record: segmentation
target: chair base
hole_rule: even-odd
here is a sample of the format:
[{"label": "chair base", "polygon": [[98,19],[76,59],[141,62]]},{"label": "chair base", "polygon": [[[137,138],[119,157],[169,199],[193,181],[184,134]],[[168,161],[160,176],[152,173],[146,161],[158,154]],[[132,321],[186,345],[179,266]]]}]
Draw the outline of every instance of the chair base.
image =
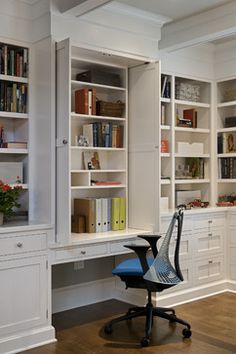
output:
[{"label": "chair base", "polygon": [[137,317],[145,316],[146,318],[145,331],[145,335],[140,342],[141,346],[145,347],[149,345],[150,338],[153,325],[153,319],[155,316],[163,318],[167,320],[171,323],[179,323],[185,326],[182,332],[184,338],[190,338],[192,333],[191,331],[191,327],[189,323],[179,318],[175,314],[175,310],[171,308],[153,307],[152,303],[149,301],[145,307],[133,307],[129,309],[126,315],[121,316],[110,321],[104,328],[105,334],[111,334],[113,330],[113,325],[119,322],[126,320],[130,320]]}]

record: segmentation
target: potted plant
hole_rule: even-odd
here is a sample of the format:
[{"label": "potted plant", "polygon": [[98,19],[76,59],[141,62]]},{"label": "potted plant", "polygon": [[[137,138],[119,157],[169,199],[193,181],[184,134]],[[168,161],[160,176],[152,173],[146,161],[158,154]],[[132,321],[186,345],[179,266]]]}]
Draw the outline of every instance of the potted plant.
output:
[{"label": "potted plant", "polygon": [[21,187],[20,182],[18,179],[16,185],[12,186],[9,185],[0,180],[0,225],[3,224],[3,219],[6,219],[13,214],[13,208],[19,208],[20,206],[18,200],[22,190],[22,185]]}]

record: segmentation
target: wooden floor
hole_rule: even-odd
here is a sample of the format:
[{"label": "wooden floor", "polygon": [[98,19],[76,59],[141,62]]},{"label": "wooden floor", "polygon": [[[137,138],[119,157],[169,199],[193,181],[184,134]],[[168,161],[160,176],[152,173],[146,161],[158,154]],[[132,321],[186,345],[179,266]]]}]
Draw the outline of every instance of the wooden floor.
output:
[{"label": "wooden floor", "polygon": [[21,352],[25,354],[87,354],[120,353],[129,354],[133,353],[184,354],[223,354],[236,353],[236,294],[230,293],[226,293],[176,307],[176,312],[179,317],[185,319],[191,324],[193,333],[191,339],[182,339],[182,325],[171,325],[166,321],[159,318],[155,319],[153,328],[152,337],[149,347],[145,348],[141,348],[139,343],[144,334],[144,318],[133,319],[131,323],[122,322],[115,326],[112,335],[105,335],[103,331],[103,327],[106,322],[117,315],[126,311],[128,305],[115,300],[108,301],[60,313],[53,316],[53,323],[57,331],[57,336],[58,342],[43,346],[30,350]]}]

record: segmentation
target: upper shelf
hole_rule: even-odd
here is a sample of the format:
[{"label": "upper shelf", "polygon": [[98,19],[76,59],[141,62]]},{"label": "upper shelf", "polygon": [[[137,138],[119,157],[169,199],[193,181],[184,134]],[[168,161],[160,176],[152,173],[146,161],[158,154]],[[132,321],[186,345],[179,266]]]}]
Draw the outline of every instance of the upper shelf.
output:
[{"label": "upper shelf", "polygon": [[22,83],[28,83],[28,78],[15,76],[7,75],[0,74],[0,80],[10,81]]},{"label": "upper shelf", "polygon": [[9,112],[4,111],[0,111],[0,118],[9,118],[24,119],[28,119],[28,114],[26,113]]},{"label": "upper shelf", "polygon": [[98,119],[102,120],[106,120],[113,121],[111,120],[118,121],[124,121],[127,119],[125,118],[112,117],[106,116],[90,115],[84,114],[80,114],[73,112],[71,112],[71,117],[74,119],[89,119],[100,120]]},{"label": "upper shelf", "polygon": [[188,106],[195,107],[206,108],[210,108],[210,104],[206,103],[198,102],[189,101],[185,100],[179,100],[175,99],[175,104]]},{"label": "upper shelf", "polygon": [[99,84],[95,84],[95,83],[79,81],[75,80],[71,80],[71,85],[73,90],[73,88],[75,89],[81,87],[95,87],[100,89],[109,90],[120,91],[125,92],[126,90],[126,88],[121,87],[111,86]]}]

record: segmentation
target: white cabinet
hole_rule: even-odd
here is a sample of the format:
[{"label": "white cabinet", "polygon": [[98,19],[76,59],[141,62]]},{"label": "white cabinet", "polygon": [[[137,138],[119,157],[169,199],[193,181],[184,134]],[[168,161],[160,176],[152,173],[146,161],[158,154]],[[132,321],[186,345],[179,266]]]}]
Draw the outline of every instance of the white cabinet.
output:
[{"label": "white cabinet", "polygon": [[236,279],[236,213],[232,211],[233,212],[229,211],[228,216],[228,227],[227,250],[228,258],[227,256],[228,262],[228,276],[229,280],[231,280],[235,281]]},{"label": "white cabinet", "polygon": [[[23,227],[24,231],[18,227],[19,232],[12,228],[12,232],[9,228],[1,229],[0,238],[0,246],[1,250],[0,259],[0,281],[1,285],[0,300],[0,310],[1,314],[0,321],[0,353],[13,352],[19,348],[24,348],[27,342],[27,346],[34,345],[45,340],[53,340],[54,336],[54,331],[50,324],[51,322],[50,317],[51,313],[49,303],[49,298],[50,290],[48,286],[50,277],[48,267],[48,256],[47,245],[49,233],[49,229]],[[37,333],[41,332],[40,337]]]},{"label": "white cabinet", "polygon": [[46,256],[35,256],[18,259],[0,261],[0,280],[1,284],[0,303],[1,314],[0,323],[0,336],[2,337],[18,331],[21,331],[45,324],[47,320],[47,281]]}]

